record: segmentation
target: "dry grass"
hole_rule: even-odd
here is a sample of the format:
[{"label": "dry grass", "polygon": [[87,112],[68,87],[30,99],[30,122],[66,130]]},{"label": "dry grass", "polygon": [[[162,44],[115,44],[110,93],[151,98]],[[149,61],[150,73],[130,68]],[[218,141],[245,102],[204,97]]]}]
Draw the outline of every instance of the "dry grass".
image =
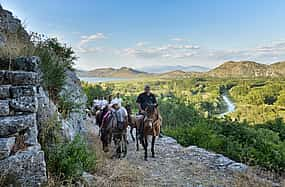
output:
[{"label": "dry grass", "polygon": [[137,167],[130,165],[130,163],[126,160],[110,159],[111,157],[111,153],[104,153],[102,150],[102,146],[99,138],[98,135],[93,134],[89,134],[88,139],[90,144],[90,148],[96,150],[97,162],[95,170],[93,174],[94,174],[97,180],[95,185],[93,186],[98,186],[102,187],[106,186],[119,187],[131,187],[140,186],[138,185],[142,183],[142,178],[143,174],[139,170]]}]

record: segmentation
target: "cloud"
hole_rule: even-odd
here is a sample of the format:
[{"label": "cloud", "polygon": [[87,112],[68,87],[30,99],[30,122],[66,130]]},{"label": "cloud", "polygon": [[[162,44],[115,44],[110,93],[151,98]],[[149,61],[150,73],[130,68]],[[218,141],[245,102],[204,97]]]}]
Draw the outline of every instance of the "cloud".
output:
[{"label": "cloud", "polygon": [[81,36],[80,45],[82,45],[92,42],[99,40],[106,39],[108,38],[102,33],[95,33],[95,34],[87,36]]},{"label": "cloud", "polygon": [[103,50],[103,48],[99,47],[82,47],[82,46],[79,48],[75,48],[76,51],[80,53],[93,53],[102,52]]},{"label": "cloud", "polygon": [[218,61],[223,61],[236,60],[240,61],[241,60],[250,60],[259,62],[264,63],[271,63],[277,61],[283,61],[285,58],[285,40],[284,42],[280,42],[270,43],[269,44],[247,49],[227,50],[210,50],[206,51],[203,55],[205,56],[208,55],[208,58],[214,59]]},{"label": "cloud", "polygon": [[91,35],[85,36],[81,36],[81,39],[78,44],[76,48],[76,50],[80,53],[94,53],[103,51],[103,48],[98,47],[90,46],[90,43],[100,40],[107,39],[107,36],[105,34],[101,33],[96,33]]},{"label": "cloud", "polygon": [[127,48],[122,50],[120,54],[127,56],[132,56],[140,58],[187,58],[192,56],[196,54],[196,50],[200,49],[200,47],[196,45],[183,45],[165,44],[167,45],[157,46],[153,46],[137,45],[133,48]]},{"label": "cloud", "polygon": [[278,41],[280,42],[268,43],[268,44],[251,48],[239,49],[210,49],[196,45],[187,44],[183,45],[179,43],[174,43],[162,45],[155,46],[147,45],[141,42],[134,47],[119,50],[121,55],[126,56],[130,56],[135,57],[139,59],[153,59],[158,61],[163,59],[167,59],[171,61],[171,59],[180,59],[196,61],[198,62],[209,61],[216,65],[225,61],[233,60],[235,61],[248,60],[255,61],[263,63],[272,63],[272,62],[285,60],[285,41]]},{"label": "cloud", "polygon": [[189,42],[189,40],[187,39],[176,37],[174,38],[169,39],[172,41],[179,42]]},{"label": "cloud", "polygon": [[151,42],[144,41],[140,41],[142,42],[138,42],[137,41],[136,46],[141,47],[149,44]]}]

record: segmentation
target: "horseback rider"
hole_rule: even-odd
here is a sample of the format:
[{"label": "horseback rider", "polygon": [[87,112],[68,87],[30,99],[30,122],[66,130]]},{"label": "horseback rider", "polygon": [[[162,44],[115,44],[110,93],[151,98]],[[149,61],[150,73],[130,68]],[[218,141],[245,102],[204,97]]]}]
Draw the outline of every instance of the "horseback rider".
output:
[{"label": "horseback rider", "polygon": [[149,85],[145,85],[144,90],[144,92],[140,94],[139,95],[136,101],[139,111],[140,114],[145,114],[145,110],[148,104],[149,105],[157,105],[157,101],[155,95],[152,93],[151,92],[150,86]]},{"label": "horseback rider", "polygon": [[143,129],[143,120],[145,116],[146,112],[145,110],[148,105],[157,105],[157,101],[155,95],[152,93],[149,85],[145,85],[144,90],[144,92],[138,95],[136,102],[139,110],[139,119],[141,120],[141,124],[139,128],[139,133],[141,136]]}]

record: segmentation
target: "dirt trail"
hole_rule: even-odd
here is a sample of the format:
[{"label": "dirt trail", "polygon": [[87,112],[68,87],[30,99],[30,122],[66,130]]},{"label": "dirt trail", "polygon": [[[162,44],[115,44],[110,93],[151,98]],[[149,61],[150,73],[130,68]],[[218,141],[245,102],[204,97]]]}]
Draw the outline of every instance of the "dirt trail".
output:
[{"label": "dirt trail", "polygon": [[[156,157],[151,159],[151,156],[147,162],[143,160],[144,152],[141,145],[140,151],[136,152],[135,143],[128,137],[130,143],[128,145],[128,153],[125,159],[110,159],[111,153],[106,154],[99,151],[99,161],[95,175],[96,177],[96,186],[128,186],[132,187],[139,186],[177,187],[183,186],[188,187],[219,186],[274,186],[274,184],[262,180],[253,173],[252,173],[248,167],[242,164],[236,163],[229,159],[219,154],[215,154],[199,148],[192,146],[185,148],[179,145],[174,139],[167,137],[159,138],[155,145]],[[96,142],[95,148],[101,150],[101,146],[98,137],[98,129],[94,131],[96,133],[91,140]]]}]

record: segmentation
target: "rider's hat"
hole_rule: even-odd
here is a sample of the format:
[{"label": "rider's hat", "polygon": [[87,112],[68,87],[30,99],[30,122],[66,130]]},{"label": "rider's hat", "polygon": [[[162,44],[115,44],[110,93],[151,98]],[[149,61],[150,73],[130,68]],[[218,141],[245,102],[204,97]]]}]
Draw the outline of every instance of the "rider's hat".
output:
[{"label": "rider's hat", "polygon": [[113,99],[111,102],[112,107],[114,105],[119,105],[120,103],[121,102],[117,99]]}]

